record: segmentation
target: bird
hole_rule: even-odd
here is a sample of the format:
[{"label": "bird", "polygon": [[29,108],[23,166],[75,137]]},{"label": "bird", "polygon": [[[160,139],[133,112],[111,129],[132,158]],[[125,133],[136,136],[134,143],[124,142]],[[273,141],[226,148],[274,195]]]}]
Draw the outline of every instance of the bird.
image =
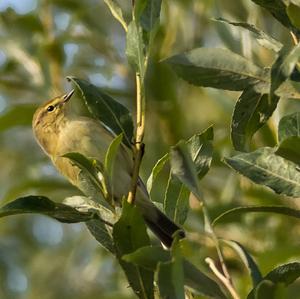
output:
[{"label": "bird", "polygon": [[[75,113],[70,104],[70,100],[74,93],[74,89],[70,92],[47,101],[39,106],[33,115],[32,126],[34,135],[38,143],[43,150],[50,158],[57,170],[68,179],[70,183],[85,193],[84,187],[80,175],[81,169],[77,166],[68,158],[65,155],[72,152],[76,152],[88,158],[95,159],[101,163],[104,163],[105,155],[108,148],[116,135],[99,120],[89,116],[83,116]],[[171,247],[174,237],[176,231],[181,238],[185,236],[184,230],[164,214],[150,199],[149,195],[145,186],[140,177],[137,183],[136,199],[134,203],[140,212],[145,222],[149,228],[158,238],[165,247]],[[121,205],[122,198],[128,194],[131,184],[134,159],[132,151],[122,143],[118,150],[114,163],[114,169],[110,184],[111,196],[117,205]]]}]

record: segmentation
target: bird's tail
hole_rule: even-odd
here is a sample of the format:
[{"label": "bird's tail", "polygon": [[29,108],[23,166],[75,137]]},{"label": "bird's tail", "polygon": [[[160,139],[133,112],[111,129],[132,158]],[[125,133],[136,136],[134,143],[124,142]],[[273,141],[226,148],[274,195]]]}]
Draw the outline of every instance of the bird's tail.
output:
[{"label": "bird's tail", "polygon": [[148,199],[141,198],[137,198],[136,204],[140,210],[145,222],[150,229],[159,239],[166,247],[171,247],[174,237],[174,233],[178,231],[181,238],[184,238],[185,236],[184,230],[176,224],[170,219],[162,212]]}]

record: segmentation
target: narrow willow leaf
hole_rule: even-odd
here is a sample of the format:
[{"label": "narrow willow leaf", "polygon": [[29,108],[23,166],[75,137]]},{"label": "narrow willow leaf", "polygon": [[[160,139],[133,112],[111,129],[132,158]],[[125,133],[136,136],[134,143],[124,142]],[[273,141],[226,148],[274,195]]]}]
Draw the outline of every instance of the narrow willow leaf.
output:
[{"label": "narrow willow leaf", "polygon": [[108,230],[104,222],[99,219],[96,219],[88,221],[85,224],[90,232],[94,237],[105,249],[114,254],[115,254],[115,250],[113,240],[111,234]]},{"label": "narrow willow leaf", "polygon": [[164,199],[164,210],[167,216],[171,218],[175,222],[183,225],[187,217],[189,209],[189,200],[190,190],[176,177],[170,172],[167,186]]},{"label": "narrow willow leaf", "polygon": [[[183,262],[184,280],[184,285],[194,292],[201,295],[220,299],[225,299],[226,297],[222,292],[220,288],[216,282],[207,276],[188,261],[184,260]],[[126,255],[123,257],[126,261],[134,263],[147,269],[156,270],[157,266],[159,262],[166,262],[170,261],[171,257],[170,251],[165,250],[161,247],[155,246],[147,246],[139,249],[131,254]]]},{"label": "narrow willow leaf", "polygon": [[183,299],[185,298],[184,287],[184,277],[182,257],[178,243],[173,243],[171,253],[172,251],[172,257],[171,261],[165,262],[159,262],[157,269],[157,277],[159,292],[161,298],[166,298]]},{"label": "narrow willow leaf", "polygon": [[123,203],[122,214],[118,222],[113,226],[113,237],[116,249],[116,253],[120,263],[127,277],[129,283],[137,296],[144,299],[149,298],[149,299],[154,298],[153,291],[153,282],[154,276],[153,271],[148,270],[134,264],[126,262],[122,259],[122,256],[132,253],[142,247],[150,245],[150,241],[146,231],[146,227],[141,215],[136,207],[128,203],[124,199]]},{"label": "narrow willow leaf", "polygon": [[70,223],[84,222],[98,217],[94,212],[89,211],[81,212],[74,208],[65,204],[57,203],[52,201],[46,197],[42,196],[25,196],[17,199],[5,205],[0,208],[0,217],[20,214],[35,213],[42,214],[53,218],[61,222]]},{"label": "narrow willow leaf", "polygon": [[212,87],[220,89],[233,90],[243,90],[250,85],[262,81],[266,82],[266,78],[264,70],[255,65],[245,58],[226,49],[216,48],[197,48],[190,51],[170,57],[164,61],[171,66],[178,76],[190,83],[199,86]]},{"label": "narrow willow leaf", "polygon": [[138,24],[136,20],[134,20],[129,24],[128,29],[128,31],[126,37],[126,52],[127,58],[129,62],[134,68],[136,72],[140,74],[142,81],[144,80],[145,70],[145,54],[144,56],[145,47],[143,38],[143,34],[141,26]]},{"label": "narrow willow leaf", "polygon": [[253,34],[259,44],[264,47],[274,51],[279,52],[283,45],[280,42],[273,38],[263,31],[257,28],[252,24],[247,23],[243,22],[232,22],[223,18],[216,18],[218,19],[213,19],[213,20],[235,26],[240,27],[249,31]]},{"label": "narrow willow leaf", "polygon": [[290,29],[294,29],[286,12],[286,2],[282,0],[272,0],[274,1],[266,0],[251,0],[255,3],[261,6],[267,10],[281,23],[286,27]]},{"label": "narrow willow leaf", "polygon": [[[261,287],[261,284],[267,281],[271,282],[273,284],[269,284],[270,288],[268,289],[272,290],[274,285],[284,284],[286,286],[290,285],[292,283],[298,278],[300,277],[300,263],[296,262],[292,262],[294,263],[290,263],[282,265],[276,268],[271,271],[264,277],[262,281],[256,288],[252,289],[248,296],[247,295],[247,299],[253,299],[257,298],[256,293],[257,289]],[[262,296],[258,298],[262,299]]]},{"label": "narrow willow leaf", "polygon": [[279,142],[281,142],[289,137],[300,137],[300,112],[296,112],[289,115],[282,117],[279,123],[278,128],[278,136]]},{"label": "narrow willow leaf", "polygon": [[222,239],[223,242],[228,245],[235,250],[248,270],[250,274],[252,279],[252,284],[254,288],[262,279],[262,275],[257,265],[250,254],[248,252],[243,245],[242,245],[238,242],[235,241]]},{"label": "narrow willow leaf", "polygon": [[259,212],[266,213],[272,213],[284,215],[293,217],[298,218],[300,218],[300,210],[298,210],[291,208],[283,206],[247,206],[245,207],[239,207],[231,209],[223,213],[214,219],[213,224],[214,225],[215,225],[226,220],[229,221],[236,221],[238,216],[245,213],[251,213],[255,212],[255,213]]},{"label": "narrow willow leaf", "polygon": [[196,169],[192,159],[185,143],[182,141],[175,146],[171,147],[170,154],[171,170],[173,175],[175,176],[199,199],[201,198],[201,193],[199,187]]},{"label": "narrow willow leaf", "polygon": [[0,132],[13,127],[20,126],[31,126],[32,120],[33,115],[37,107],[36,105],[18,105],[4,111],[0,116]]},{"label": "narrow willow leaf", "polygon": [[140,18],[140,22],[142,26],[145,31],[150,32],[156,25],[159,21],[161,6],[162,0],[148,0],[146,5],[142,13]]},{"label": "narrow willow leaf", "polygon": [[214,137],[213,127],[208,127],[203,133],[197,134],[193,136],[186,142],[187,148],[191,156],[195,166],[198,178],[199,179],[203,178],[209,170],[211,164],[213,153],[213,148],[212,141]]},{"label": "narrow willow leaf", "polygon": [[104,0],[104,1],[110,10],[115,19],[119,21],[121,23],[124,28],[124,29],[128,27],[127,26],[125,20],[124,21],[122,10],[118,4],[115,0]]},{"label": "narrow willow leaf", "polygon": [[100,203],[104,207],[113,212],[114,211],[111,200],[110,195],[112,193],[108,193],[107,179],[104,172],[103,165],[98,161],[94,159],[90,159],[86,157],[79,153],[68,153],[62,156],[70,159],[74,163],[81,169],[80,178],[80,186],[78,186],[86,195],[92,197],[95,201]]},{"label": "narrow willow leaf", "polygon": [[240,154],[230,158],[226,158],[225,161],[228,165],[240,173],[252,180],[253,182],[267,186],[274,190],[277,193],[295,197],[300,197],[300,173],[298,170],[297,165],[275,154],[272,148],[264,147],[266,148],[261,148],[253,152]]},{"label": "narrow willow leaf", "polygon": [[73,77],[67,77],[68,80],[71,81],[80,92],[83,99],[91,114],[109,128],[117,135],[123,133],[124,135],[124,143],[129,147],[131,147],[131,143],[133,136],[133,122],[131,114],[127,108],[112,98],[108,95],[102,92],[100,89],[86,81]]},{"label": "narrow willow leaf", "polygon": [[169,159],[169,155],[168,153],[163,156],[163,157],[159,159],[153,168],[149,177],[147,181],[147,190],[150,195],[152,189],[153,183],[155,180],[157,176],[161,171],[163,168],[165,164]]},{"label": "narrow willow leaf", "polygon": [[249,147],[249,144],[254,133],[265,124],[272,114],[276,108],[279,100],[279,97],[275,95],[270,99],[267,94],[262,94],[258,92],[256,86],[250,86],[244,90],[237,102],[235,106],[234,111],[232,118],[231,129],[231,137],[233,145],[236,150],[243,151],[247,151]]},{"label": "narrow willow leaf", "polygon": [[272,96],[281,84],[289,78],[293,71],[297,62],[298,62],[300,55],[300,44],[299,44],[290,49],[287,47],[283,47],[282,49],[279,53],[279,55],[276,60],[273,64],[271,70],[271,79],[270,92],[270,96]]},{"label": "narrow willow leaf", "polygon": [[114,166],[115,160],[123,138],[123,134],[121,132],[121,134],[114,138],[110,145],[109,146],[105,156],[104,166],[105,172],[108,176],[109,180],[111,180],[113,176]]}]

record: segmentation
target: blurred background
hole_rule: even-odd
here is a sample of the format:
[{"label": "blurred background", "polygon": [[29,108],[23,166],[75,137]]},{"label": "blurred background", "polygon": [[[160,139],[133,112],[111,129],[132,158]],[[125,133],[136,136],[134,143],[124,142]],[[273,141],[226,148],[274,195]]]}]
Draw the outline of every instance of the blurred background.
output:
[{"label": "blurred background", "polygon": [[[45,100],[68,91],[72,88],[64,77],[70,75],[85,79],[100,87],[134,111],[135,80],[125,56],[125,36],[122,28],[112,16],[102,0],[0,0],[0,191],[1,205],[23,195],[36,194],[48,196],[52,200],[58,201],[77,192],[66,180],[58,175],[48,159],[35,142],[31,129],[31,118],[36,107]],[[213,124],[215,131],[213,168],[201,182],[202,190],[213,218],[229,208],[242,205],[275,204],[297,207],[297,200],[277,196],[267,189],[255,185],[235,173],[222,163],[222,157],[234,154],[230,140],[230,121],[234,105],[240,93],[194,87],[181,80],[161,61],[169,56],[197,47],[225,47],[250,59],[260,66],[269,66],[275,54],[257,45],[249,33],[212,20],[219,17],[252,23],[284,43],[292,43],[289,32],[271,16],[249,0],[184,0],[163,1],[160,27],[156,39],[147,80],[146,151],[142,167],[142,178],[147,179],[156,161],[174,144],[181,139],[186,139]],[[83,224],[62,224],[44,216],[32,215],[6,217],[0,220],[0,299],[57,299],[134,298],[116,261],[98,245]],[[280,264],[300,259],[300,228],[298,222],[291,218],[267,214],[250,214],[230,221],[217,227],[217,233],[221,237],[238,241],[250,250],[264,274]],[[184,247],[184,253],[193,263],[205,271],[209,272],[204,262],[206,256],[217,257],[212,242],[203,235],[203,221],[199,204],[191,198],[191,209],[186,226],[190,236]],[[276,129],[280,117],[300,108],[298,100],[283,100],[267,125],[256,134],[252,145],[254,149],[260,146],[273,146],[276,142]],[[239,292],[245,297],[250,287],[250,277],[232,250],[225,248],[225,254]],[[154,191],[155,201],[162,201],[168,176],[167,168],[158,178]],[[285,298],[297,298],[300,292],[300,283],[295,282],[290,288]],[[131,1],[120,1],[128,20],[130,15]]]}]

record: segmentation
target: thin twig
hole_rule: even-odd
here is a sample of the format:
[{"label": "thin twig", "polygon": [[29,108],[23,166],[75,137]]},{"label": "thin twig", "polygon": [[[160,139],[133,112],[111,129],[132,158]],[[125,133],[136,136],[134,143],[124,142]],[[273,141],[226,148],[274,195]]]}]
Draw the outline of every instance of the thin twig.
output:
[{"label": "thin twig", "polygon": [[214,261],[210,258],[208,256],[205,260],[205,261],[209,266],[212,271],[223,284],[228,291],[232,297],[234,299],[240,299],[239,295],[237,293],[227,278],[221,273],[219,271],[215,265]]},{"label": "thin twig", "polygon": [[136,124],[136,134],[134,148],[134,165],[132,177],[131,186],[127,199],[128,203],[134,203],[137,187],[139,175],[139,171],[143,155],[144,150],[144,146],[143,142],[145,126],[145,102],[144,87],[139,72],[136,75],[136,105],[137,109]]}]

